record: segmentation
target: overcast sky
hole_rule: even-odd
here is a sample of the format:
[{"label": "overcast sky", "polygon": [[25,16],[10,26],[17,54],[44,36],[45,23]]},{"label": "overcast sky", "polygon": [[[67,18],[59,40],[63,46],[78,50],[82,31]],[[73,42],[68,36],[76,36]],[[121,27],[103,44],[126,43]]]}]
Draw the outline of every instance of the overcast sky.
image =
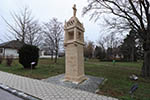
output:
[{"label": "overcast sky", "polygon": [[[0,16],[3,16],[6,20],[13,23],[12,18],[11,20],[10,12],[14,11],[15,12],[19,12],[20,9],[26,6],[30,8],[32,11],[32,13],[36,19],[37,19],[41,22],[46,22],[54,17],[55,17],[60,21],[64,23],[65,20],[69,20],[69,18],[73,16],[73,12],[72,8],[73,4],[76,4],[77,8],[77,16],[80,21],[84,24],[85,30],[85,38],[89,40],[96,41],[100,35],[100,26],[96,23],[93,22],[95,21],[90,21],[89,18],[89,16],[87,15],[83,17],[82,15],[82,11],[83,7],[87,5],[87,0],[0,0]],[[0,18],[0,39],[4,40],[2,41],[7,41],[4,36],[5,36],[6,32],[8,35],[7,26],[4,21],[3,21],[1,17]]]}]

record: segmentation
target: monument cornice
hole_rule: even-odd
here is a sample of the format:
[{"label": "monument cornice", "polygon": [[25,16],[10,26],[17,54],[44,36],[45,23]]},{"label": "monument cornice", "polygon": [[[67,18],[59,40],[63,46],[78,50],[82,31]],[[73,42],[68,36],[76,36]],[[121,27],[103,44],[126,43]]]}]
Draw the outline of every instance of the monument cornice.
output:
[{"label": "monument cornice", "polygon": [[76,25],[75,25],[68,27],[64,27],[64,30],[68,30],[72,29],[77,28],[81,31],[84,32],[86,30],[82,27],[80,27]]},{"label": "monument cornice", "polygon": [[78,41],[74,40],[71,40],[73,41],[64,42],[64,46],[66,46],[70,44],[79,44],[84,46],[86,44],[83,42]]}]

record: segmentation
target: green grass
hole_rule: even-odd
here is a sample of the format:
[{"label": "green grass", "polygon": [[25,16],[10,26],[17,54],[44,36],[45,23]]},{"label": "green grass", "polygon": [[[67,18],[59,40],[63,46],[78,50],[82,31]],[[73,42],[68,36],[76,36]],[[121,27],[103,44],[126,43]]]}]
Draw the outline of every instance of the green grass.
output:
[{"label": "green grass", "polygon": [[[132,62],[116,62],[115,66],[114,64],[113,66],[112,62],[99,62],[99,60],[92,60],[94,59],[85,61],[85,73],[88,75],[92,75],[94,76],[107,78],[109,80],[102,86],[101,84],[100,87],[99,87],[101,91],[100,90],[99,94],[104,95],[111,96],[124,100],[150,100],[150,79],[145,79],[140,76],[140,74],[142,63],[140,62],[130,63]],[[7,72],[16,74],[24,76],[38,79],[42,79],[47,78],[51,76],[57,75],[65,72],[65,66],[64,59],[59,59],[57,64],[55,64],[49,59],[40,59],[39,62],[38,66],[31,72],[31,70],[27,69],[23,69],[23,68],[20,64],[19,65],[17,60],[14,61],[11,67],[6,66],[5,62],[2,62],[4,63],[0,65],[0,70]],[[129,91],[132,85],[136,83],[138,83],[139,87],[132,96],[129,95]],[[137,81],[133,81],[129,79],[129,76],[133,74],[137,74],[139,76],[139,80]]]},{"label": "green grass", "polygon": [[58,60],[58,63],[57,64],[53,63],[50,59],[40,59],[39,62],[38,66],[36,66],[36,68],[31,71],[30,69],[24,69],[18,62],[18,60],[14,60],[12,66],[8,67],[10,66],[6,66],[5,62],[2,63],[4,64],[0,64],[0,70],[7,72],[12,73],[19,75],[20,75],[33,78],[38,79],[42,79],[47,78],[51,76],[57,75],[63,73],[64,73],[64,60]]},{"label": "green grass", "polygon": [[[150,100],[150,81],[149,79],[145,79],[141,77],[140,76],[141,69],[142,63],[138,63],[124,62],[118,62],[114,65],[113,66],[112,62],[91,62],[87,61],[89,62],[85,62],[85,66],[86,74],[102,77],[107,78],[108,80],[104,86],[100,86],[101,91],[100,94],[108,95],[111,96],[119,98],[123,100]],[[129,96],[129,91],[132,85],[136,83],[138,83],[139,87],[135,93],[132,97],[132,99],[130,95]],[[137,81],[133,81],[129,79],[129,76],[133,74],[137,74],[139,76],[139,80]]]}]

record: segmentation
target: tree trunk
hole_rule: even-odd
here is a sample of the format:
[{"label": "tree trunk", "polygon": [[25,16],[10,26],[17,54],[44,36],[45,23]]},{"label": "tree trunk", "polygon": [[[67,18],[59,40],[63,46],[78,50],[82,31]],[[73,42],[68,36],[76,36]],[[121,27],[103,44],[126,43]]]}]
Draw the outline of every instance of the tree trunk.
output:
[{"label": "tree trunk", "polygon": [[134,57],[135,59],[134,54],[134,48],[132,44],[131,56],[131,61],[134,62]]},{"label": "tree trunk", "polygon": [[58,51],[56,49],[55,54],[55,63],[57,63],[57,59]]},{"label": "tree trunk", "polygon": [[148,50],[144,51],[144,59],[142,69],[142,76],[145,77],[150,77],[150,50],[146,51]]},{"label": "tree trunk", "polygon": [[54,55],[53,51],[51,51],[51,59],[53,62],[53,55]]}]

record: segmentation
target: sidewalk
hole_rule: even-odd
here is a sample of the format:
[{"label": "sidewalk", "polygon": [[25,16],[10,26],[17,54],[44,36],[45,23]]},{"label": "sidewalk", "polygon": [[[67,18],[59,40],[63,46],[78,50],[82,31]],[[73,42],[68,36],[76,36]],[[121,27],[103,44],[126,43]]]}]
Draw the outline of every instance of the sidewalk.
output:
[{"label": "sidewalk", "polygon": [[87,92],[74,89],[69,88],[56,85],[49,83],[43,82],[39,80],[29,78],[16,75],[0,71],[0,83],[1,83],[15,89],[19,90],[23,92],[31,95],[44,100],[117,100],[117,99],[109,97],[99,95]]}]

